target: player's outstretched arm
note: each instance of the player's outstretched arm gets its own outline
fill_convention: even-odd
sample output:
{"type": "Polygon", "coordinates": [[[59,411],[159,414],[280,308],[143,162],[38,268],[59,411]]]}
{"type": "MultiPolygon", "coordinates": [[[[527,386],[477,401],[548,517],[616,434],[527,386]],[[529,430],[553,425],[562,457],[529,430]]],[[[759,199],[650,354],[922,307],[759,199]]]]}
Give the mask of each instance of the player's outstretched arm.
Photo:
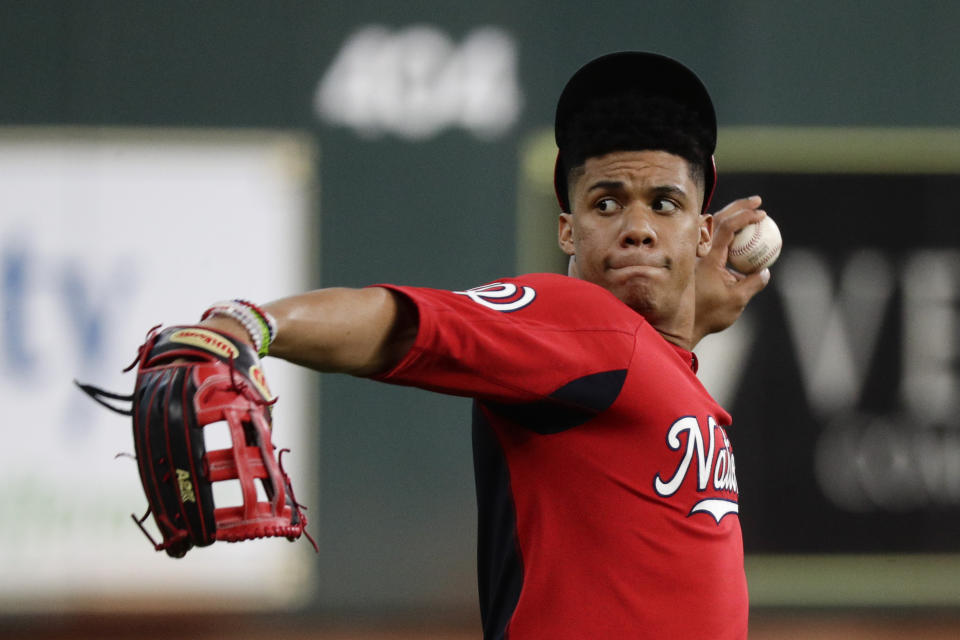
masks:
{"type": "Polygon", "coordinates": [[[733,201],[714,215],[714,233],[710,253],[699,260],[696,273],[696,315],[692,342],[695,346],[706,335],[724,330],[735,322],[753,296],[765,287],[771,275],[768,269],[746,276],[727,269],[729,249],[735,233],[749,224],[760,221],[767,214],[760,208],[762,201],[758,195],[733,201]]]}
{"type": "MultiPolygon", "coordinates": [[[[277,335],[269,350],[270,355],[320,371],[345,373],[364,376],[388,371],[404,357],[416,339],[418,320],[415,306],[402,295],[381,287],[361,289],[335,288],[318,290],[278,300],[262,306],[277,320],[277,335]]],[[[248,336],[242,326],[231,318],[216,316],[201,322],[205,326],[222,330],[244,339],[248,336]]]]}

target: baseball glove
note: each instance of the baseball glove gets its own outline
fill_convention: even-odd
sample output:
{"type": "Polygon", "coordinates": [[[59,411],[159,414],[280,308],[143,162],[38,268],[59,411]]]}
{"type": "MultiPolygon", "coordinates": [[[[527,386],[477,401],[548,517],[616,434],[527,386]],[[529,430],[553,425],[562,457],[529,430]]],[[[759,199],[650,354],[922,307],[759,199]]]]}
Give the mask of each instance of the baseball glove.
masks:
{"type": "Polygon", "coordinates": [[[136,461],[149,508],[142,518],[131,516],[158,551],[163,550],[172,557],[183,557],[190,548],[210,545],[217,540],[236,541],[265,537],[286,537],[292,541],[305,534],[316,550],[316,544],[305,530],[307,522],[281,464],[283,449],[275,458],[271,435],[271,406],[275,400],[270,394],[256,354],[251,348],[225,334],[194,325],[151,329],[135,360],[125,371],[139,364],[134,392],[129,397],[77,382],[81,389],[106,408],[132,417],[136,461]],[[213,482],[239,479],[243,502],[241,506],[218,507],[214,504],[213,482]],[[207,451],[203,431],[206,424],[227,422],[232,443],[231,448],[207,451]],[[151,512],[163,542],[157,543],[143,525],[151,512]],[[117,406],[107,400],[132,402],[129,409],[117,406]],[[260,481],[266,500],[258,497],[256,481],[260,481]]]}

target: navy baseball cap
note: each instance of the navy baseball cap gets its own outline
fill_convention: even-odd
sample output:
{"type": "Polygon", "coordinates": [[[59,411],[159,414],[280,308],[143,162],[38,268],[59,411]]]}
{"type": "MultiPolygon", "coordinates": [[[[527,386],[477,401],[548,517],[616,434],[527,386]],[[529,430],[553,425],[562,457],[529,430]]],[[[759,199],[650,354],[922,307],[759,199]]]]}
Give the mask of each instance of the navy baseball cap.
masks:
{"type": "MultiPolygon", "coordinates": [[[[665,99],[681,104],[692,113],[699,130],[699,143],[704,149],[707,157],[702,161],[705,186],[702,212],[706,212],[717,183],[716,167],[713,156],[717,140],[717,125],[715,111],[708,91],[695,73],[677,61],[665,56],[648,52],[626,51],[604,55],[584,65],[570,79],[563,90],[557,104],[555,123],[555,139],[559,151],[555,167],[554,180],[555,191],[562,210],[569,211],[567,175],[572,166],[566,158],[571,122],[592,103],[601,98],[618,96],[627,93],[653,99],[665,99]]],[[[622,146],[612,145],[607,151],[628,150],[622,146]]]]}

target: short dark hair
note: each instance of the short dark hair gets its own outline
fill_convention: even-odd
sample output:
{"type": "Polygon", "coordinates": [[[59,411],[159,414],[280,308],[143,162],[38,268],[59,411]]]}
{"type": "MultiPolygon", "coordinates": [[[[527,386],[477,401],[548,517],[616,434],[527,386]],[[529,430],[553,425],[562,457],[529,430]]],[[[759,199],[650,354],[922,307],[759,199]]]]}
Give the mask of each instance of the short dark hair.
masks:
{"type": "Polygon", "coordinates": [[[684,104],[663,96],[652,96],[636,92],[627,92],[622,94],[601,96],[591,101],[570,120],[561,135],[560,154],[559,160],[567,182],[565,195],[569,209],[569,176],[571,171],[582,166],[588,158],[601,156],[614,151],[632,151],[653,150],[664,151],[683,158],[688,162],[692,178],[700,187],[704,187],[705,168],[711,161],[712,151],[709,147],[710,132],[703,124],[700,116],[684,104]]]}

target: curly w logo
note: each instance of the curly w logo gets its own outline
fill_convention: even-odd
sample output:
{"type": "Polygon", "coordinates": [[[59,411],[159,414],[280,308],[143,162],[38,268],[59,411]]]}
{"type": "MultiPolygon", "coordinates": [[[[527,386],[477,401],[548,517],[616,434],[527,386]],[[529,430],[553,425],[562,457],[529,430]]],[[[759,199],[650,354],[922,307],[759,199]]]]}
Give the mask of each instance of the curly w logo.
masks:
{"type": "Polygon", "coordinates": [[[497,282],[463,291],[455,291],[456,294],[466,296],[476,303],[494,310],[502,312],[512,312],[527,306],[533,302],[536,297],[536,293],[534,289],[528,286],[518,287],[514,284],[497,282]]]}

